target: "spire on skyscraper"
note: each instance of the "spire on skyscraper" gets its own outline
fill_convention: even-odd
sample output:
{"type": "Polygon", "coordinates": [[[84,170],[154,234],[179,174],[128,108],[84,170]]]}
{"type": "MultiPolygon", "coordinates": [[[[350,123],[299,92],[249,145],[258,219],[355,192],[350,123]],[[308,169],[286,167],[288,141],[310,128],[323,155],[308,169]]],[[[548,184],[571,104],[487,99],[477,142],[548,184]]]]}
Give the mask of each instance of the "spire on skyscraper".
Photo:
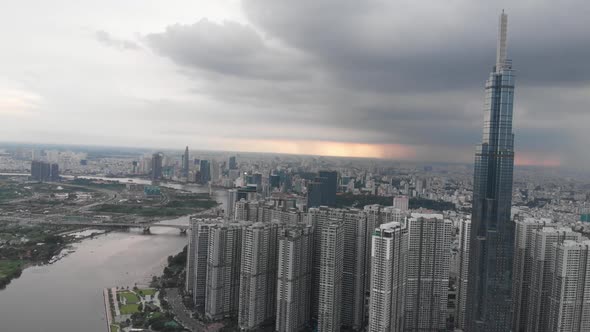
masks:
{"type": "Polygon", "coordinates": [[[498,30],[497,50],[496,63],[496,72],[500,72],[506,64],[507,56],[507,13],[506,15],[503,9],[501,14],[500,14],[498,30]]]}

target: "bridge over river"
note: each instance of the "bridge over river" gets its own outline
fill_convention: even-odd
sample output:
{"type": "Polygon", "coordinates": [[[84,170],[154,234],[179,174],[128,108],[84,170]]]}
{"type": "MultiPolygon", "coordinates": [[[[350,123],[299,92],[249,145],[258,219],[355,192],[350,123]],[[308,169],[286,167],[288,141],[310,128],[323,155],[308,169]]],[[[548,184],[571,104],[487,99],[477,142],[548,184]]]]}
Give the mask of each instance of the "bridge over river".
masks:
{"type": "MultiPolygon", "coordinates": [[[[167,224],[158,222],[146,223],[128,223],[101,222],[79,221],[72,221],[62,220],[64,221],[48,222],[43,222],[40,224],[47,225],[59,225],[78,226],[100,228],[142,228],[145,233],[149,233],[150,228],[154,227],[167,228],[174,228],[179,229],[181,233],[186,233],[187,229],[191,226],[187,224],[167,224]]],[[[200,214],[196,216],[199,218],[217,218],[220,216],[214,215],[202,215],[200,214]]]]}

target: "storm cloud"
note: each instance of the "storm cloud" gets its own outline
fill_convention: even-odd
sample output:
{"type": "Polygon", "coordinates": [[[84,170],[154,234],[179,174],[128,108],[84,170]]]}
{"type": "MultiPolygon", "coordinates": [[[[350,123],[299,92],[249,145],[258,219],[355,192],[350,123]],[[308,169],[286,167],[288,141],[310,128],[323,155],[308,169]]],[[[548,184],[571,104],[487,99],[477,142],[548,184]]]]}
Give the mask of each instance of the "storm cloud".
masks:
{"type": "MultiPolygon", "coordinates": [[[[142,114],[134,122],[146,132],[161,134],[162,140],[144,139],[139,128],[126,144],[193,145],[198,149],[244,149],[254,151],[265,142],[275,147],[280,142],[322,142],[370,145],[382,150],[381,157],[405,158],[390,150],[409,151],[406,159],[470,162],[481,136],[484,84],[494,63],[498,15],[504,7],[509,16],[509,56],[513,61],[517,77],[515,108],[516,149],[531,163],[546,164],[546,160],[557,161],[564,166],[583,167],[590,165],[590,157],[579,153],[586,140],[590,94],[590,44],[587,39],[590,3],[580,0],[565,0],[558,5],[550,1],[498,1],[491,3],[462,0],[449,2],[433,1],[330,0],[314,1],[241,0],[217,2],[214,6],[205,1],[190,4],[196,13],[194,19],[184,10],[162,2],[168,21],[153,14],[159,24],[140,29],[102,26],[95,22],[96,39],[104,46],[121,50],[133,49],[140,52],[105,53],[111,59],[121,59],[121,66],[138,61],[141,65],[125,66],[126,78],[141,71],[142,79],[135,85],[126,85],[100,92],[117,101],[103,106],[118,109],[119,116],[142,114]]],[[[36,88],[33,92],[51,102],[51,97],[36,88]]]]}

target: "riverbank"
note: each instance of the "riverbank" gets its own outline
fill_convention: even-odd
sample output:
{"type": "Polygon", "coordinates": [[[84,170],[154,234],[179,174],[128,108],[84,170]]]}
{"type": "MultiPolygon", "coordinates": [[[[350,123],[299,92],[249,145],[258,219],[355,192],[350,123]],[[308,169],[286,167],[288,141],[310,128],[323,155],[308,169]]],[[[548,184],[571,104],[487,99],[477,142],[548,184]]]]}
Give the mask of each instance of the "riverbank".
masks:
{"type": "Polygon", "coordinates": [[[12,279],[19,277],[22,273],[23,262],[19,260],[0,260],[0,289],[4,288],[10,283],[12,279]]]}

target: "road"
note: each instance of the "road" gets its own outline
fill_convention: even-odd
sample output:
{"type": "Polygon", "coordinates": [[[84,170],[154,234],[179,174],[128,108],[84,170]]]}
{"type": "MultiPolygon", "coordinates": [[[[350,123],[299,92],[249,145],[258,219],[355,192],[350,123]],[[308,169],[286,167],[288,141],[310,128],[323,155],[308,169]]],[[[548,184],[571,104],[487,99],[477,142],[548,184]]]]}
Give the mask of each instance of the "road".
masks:
{"type": "Polygon", "coordinates": [[[170,305],[172,311],[175,315],[176,320],[184,327],[194,332],[202,332],[206,331],[204,324],[191,316],[191,312],[184,305],[182,299],[179,292],[177,288],[165,288],[166,295],[166,299],[170,305]]]}

